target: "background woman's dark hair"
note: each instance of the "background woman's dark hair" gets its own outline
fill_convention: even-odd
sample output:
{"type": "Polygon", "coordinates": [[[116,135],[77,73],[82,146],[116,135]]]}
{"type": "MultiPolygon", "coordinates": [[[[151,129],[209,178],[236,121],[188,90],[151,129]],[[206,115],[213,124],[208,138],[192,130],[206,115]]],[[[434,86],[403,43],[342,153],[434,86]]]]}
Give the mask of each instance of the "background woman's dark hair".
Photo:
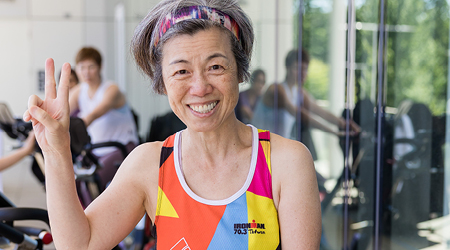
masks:
{"type": "Polygon", "coordinates": [[[257,69],[253,71],[250,78],[250,83],[253,84],[258,76],[262,74],[262,75],[266,75],[265,74],[264,70],[260,69],[257,69]]]}
{"type": "MultiPolygon", "coordinates": [[[[79,79],[77,75],[75,70],[72,68],[71,69],[71,75],[72,75],[74,76],[77,83],[79,83],[79,79]]],[[[59,75],[57,79],[60,79],[61,78],[62,70],[61,72],[60,70],[59,75]]]]}
{"type": "Polygon", "coordinates": [[[229,35],[233,52],[237,63],[238,77],[239,81],[248,81],[250,77],[249,69],[253,46],[254,36],[252,25],[250,20],[240,7],[237,0],[164,0],[155,6],[136,28],[132,41],[131,48],[133,54],[136,62],[140,69],[152,79],[152,88],[157,94],[165,94],[165,89],[162,77],[162,49],[165,43],[171,38],[178,35],[187,34],[193,35],[199,31],[208,29],[214,27],[220,28],[229,35]],[[220,24],[208,20],[198,19],[185,20],[174,25],[165,33],[156,46],[154,45],[159,33],[159,27],[166,16],[170,13],[175,14],[178,10],[188,6],[205,6],[219,10],[228,15],[236,21],[239,27],[239,40],[228,30],[220,24]]]}
{"type": "MultiPolygon", "coordinates": [[[[298,49],[294,49],[290,51],[289,51],[285,59],[285,67],[288,68],[295,63],[298,62],[298,49]]],[[[308,52],[304,49],[302,47],[302,63],[306,63],[309,64],[310,60],[310,58],[308,52]]]]}

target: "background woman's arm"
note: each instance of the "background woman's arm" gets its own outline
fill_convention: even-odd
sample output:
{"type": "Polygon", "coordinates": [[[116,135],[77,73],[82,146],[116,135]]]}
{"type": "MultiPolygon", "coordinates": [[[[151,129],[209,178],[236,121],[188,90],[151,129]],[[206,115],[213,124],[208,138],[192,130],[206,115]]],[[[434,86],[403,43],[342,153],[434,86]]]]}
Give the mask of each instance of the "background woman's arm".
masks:
{"type": "Polygon", "coordinates": [[[69,102],[70,114],[71,114],[79,109],[78,100],[79,95],[81,87],[81,84],[77,84],[77,85],[73,87],[73,88],[69,90],[69,102]]]}
{"type": "Polygon", "coordinates": [[[24,145],[20,148],[9,154],[1,158],[0,159],[0,171],[1,171],[8,168],[12,166],[18,162],[26,156],[31,154],[34,150],[35,146],[35,137],[33,132],[30,132],[30,133],[26,140],[24,145]]]}
{"type": "Polygon", "coordinates": [[[85,122],[86,126],[88,126],[96,119],[100,117],[109,111],[109,110],[122,107],[125,103],[125,98],[118,87],[119,86],[113,84],[113,85],[109,86],[105,92],[103,99],[97,107],[95,107],[93,111],[84,117],[82,117],[83,121],[85,122]]]}
{"type": "MultiPolygon", "coordinates": [[[[335,115],[329,111],[319,106],[314,98],[305,90],[303,90],[304,96],[304,100],[305,108],[312,113],[322,118],[328,122],[335,125],[339,128],[341,129],[345,129],[346,123],[345,119],[341,117],[339,117],[335,115]]],[[[350,130],[354,131],[355,132],[360,132],[361,130],[359,126],[352,120],[350,122],[350,130]]]]}
{"type": "MultiPolygon", "coordinates": [[[[301,118],[304,123],[308,124],[312,127],[319,129],[323,131],[337,135],[339,134],[337,130],[332,129],[321,121],[315,118],[307,107],[309,106],[309,100],[305,99],[305,103],[304,101],[305,107],[301,111],[301,118]]],[[[283,85],[278,85],[278,108],[282,109],[286,109],[293,117],[297,116],[297,108],[293,102],[288,99],[285,91],[283,85]]],[[[274,105],[274,97],[275,83],[268,88],[268,89],[264,95],[263,100],[264,104],[269,107],[274,105]]]]}

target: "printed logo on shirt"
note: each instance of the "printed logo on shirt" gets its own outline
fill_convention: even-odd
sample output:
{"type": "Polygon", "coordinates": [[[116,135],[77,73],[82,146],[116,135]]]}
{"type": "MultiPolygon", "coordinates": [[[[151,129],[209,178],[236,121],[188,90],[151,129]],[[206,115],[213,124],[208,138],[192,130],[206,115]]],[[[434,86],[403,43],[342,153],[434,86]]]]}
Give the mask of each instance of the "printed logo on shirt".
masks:
{"type": "Polygon", "coordinates": [[[188,245],[184,237],[178,241],[170,250],[191,250],[191,249],[188,245]]]}
{"type": "Polygon", "coordinates": [[[265,229],[266,231],[265,224],[263,223],[256,223],[255,220],[252,220],[252,223],[240,223],[234,224],[234,234],[244,234],[242,235],[251,234],[265,234],[265,229]]]}

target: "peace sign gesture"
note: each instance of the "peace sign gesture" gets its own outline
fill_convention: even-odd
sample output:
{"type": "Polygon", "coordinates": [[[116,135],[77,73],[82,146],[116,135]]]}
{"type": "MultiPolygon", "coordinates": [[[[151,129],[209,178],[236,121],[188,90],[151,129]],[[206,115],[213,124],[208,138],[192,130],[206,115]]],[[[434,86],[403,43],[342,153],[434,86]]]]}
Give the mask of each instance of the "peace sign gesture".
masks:
{"type": "Polygon", "coordinates": [[[67,149],[70,153],[70,143],[69,130],[70,116],[68,99],[69,95],[69,81],[71,70],[71,65],[67,63],[63,64],[59,88],[56,91],[56,84],[54,75],[55,69],[53,59],[50,58],[46,60],[45,71],[45,99],[43,100],[35,95],[30,96],[28,103],[28,110],[24,113],[23,118],[26,121],[32,121],[33,127],[37,141],[44,154],[49,153],[67,154],[67,149]]]}

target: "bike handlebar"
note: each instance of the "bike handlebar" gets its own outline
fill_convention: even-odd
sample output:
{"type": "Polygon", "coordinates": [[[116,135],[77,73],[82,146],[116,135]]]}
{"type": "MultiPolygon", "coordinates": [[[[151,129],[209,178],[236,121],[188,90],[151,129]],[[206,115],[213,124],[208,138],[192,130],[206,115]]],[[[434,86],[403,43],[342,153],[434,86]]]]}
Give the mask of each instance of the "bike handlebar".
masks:
{"type": "Polygon", "coordinates": [[[46,210],[37,208],[27,208],[7,207],[2,207],[4,208],[0,208],[0,220],[8,222],[8,221],[25,220],[39,220],[45,222],[48,226],[49,224],[48,214],[46,210]]]}
{"type": "Polygon", "coordinates": [[[37,240],[33,239],[27,235],[6,224],[2,223],[0,223],[0,234],[8,239],[12,242],[16,244],[20,245],[20,249],[34,250],[39,248],[40,247],[39,243],[37,240]]]}
{"type": "Polygon", "coordinates": [[[127,149],[125,145],[119,142],[112,141],[108,141],[110,142],[107,142],[91,144],[89,148],[90,149],[102,148],[107,147],[115,147],[119,149],[121,151],[123,158],[127,158],[126,157],[128,154],[127,149]]]}

